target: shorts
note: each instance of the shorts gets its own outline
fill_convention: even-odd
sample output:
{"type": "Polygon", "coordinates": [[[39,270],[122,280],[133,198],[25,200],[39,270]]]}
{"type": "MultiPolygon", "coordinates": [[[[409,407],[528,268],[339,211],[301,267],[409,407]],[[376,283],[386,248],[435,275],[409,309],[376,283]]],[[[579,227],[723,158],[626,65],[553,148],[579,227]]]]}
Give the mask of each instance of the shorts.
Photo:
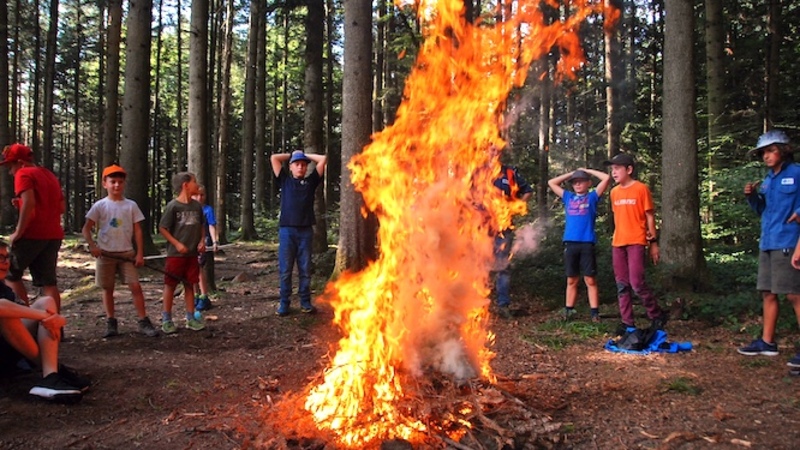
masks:
{"type": "Polygon", "coordinates": [[[791,266],[791,260],[792,250],[785,252],[781,250],[759,251],[759,264],[757,282],[757,290],[762,291],[770,292],[774,294],[800,294],[800,271],[791,266]]]}
{"type": "Polygon", "coordinates": [[[576,277],[582,274],[584,277],[594,277],[597,273],[597,268],[595,252],[595,244],[588,242],[565,242],[564,257],[566,277],[576,277]]]}
{"type": "Polygon", "coordinates": [[[15,241],[11,249],[12,263],[6,279],[10,281],[20,281],[26,268],[30,271],[34,286],[57,286],[56,266],[62,239],[45,240],[27,239],[20,239],[15,241]]]}
{"type": "Polygon", "coordinates": [[[199,264],[196,256],[189,257],[171,256],[167,256],[165,263],[165,269],[164,284],[170,286],[176,286],[179,282],[195,284],[199,283],[199,264]]]}
{"type": "Polygon", "coordinates": [[[106,252],[96,260],[95,275],[96,281],[96,285],[104,289],[113,289],[116,281],[116,275],[119,274],[123,283],[127,285],[136,284],[139,280],[138,275],[138,271],[133,261],[136,254],[134,250],[124,252],[106,252]]]}
{"type": "Polygon", "coordinates": [[[7,372],[12,372],[19,361],[25,357],[9,344],[1,334],[0,336],[0,373],[7,372]]]}

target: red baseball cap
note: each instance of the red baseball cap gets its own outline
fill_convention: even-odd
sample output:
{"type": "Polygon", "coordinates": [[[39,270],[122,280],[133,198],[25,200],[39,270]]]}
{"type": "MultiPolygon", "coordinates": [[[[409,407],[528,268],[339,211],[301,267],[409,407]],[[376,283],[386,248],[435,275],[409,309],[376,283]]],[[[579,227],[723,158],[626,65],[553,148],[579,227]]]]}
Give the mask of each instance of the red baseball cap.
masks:
{"type": "Polygon", "coordinates": [[[3,149],[2,157],[2,161],[0,161],[0,165],[3,165],[19,161],[29,162],[33,162],[33,152],[29,147],[19,143],[15,143],[7,146],[3,149]]]}
{"type": "Polygon", "coordinates": [[[115,174],[121,174],[125,178],[127,174],[125,170],[121,167],[115,164],[112,164],[104,169],[102,173],[102,179],[104,179],[108,176],[115,174]]]}

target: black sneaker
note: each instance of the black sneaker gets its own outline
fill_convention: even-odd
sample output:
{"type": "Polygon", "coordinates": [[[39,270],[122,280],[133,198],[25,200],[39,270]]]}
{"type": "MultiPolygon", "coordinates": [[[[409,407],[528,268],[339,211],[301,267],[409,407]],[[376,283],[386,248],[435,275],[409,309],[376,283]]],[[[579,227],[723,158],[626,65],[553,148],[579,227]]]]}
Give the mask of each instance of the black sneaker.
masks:
{"type": "Polygon", "coordinates": [[[103,335],[103,338],[113,337],[118,335],[118,322],[116,318],[107,318],[107,327],[106,331],[103,335]]]}
{"type": "Polygon", "coordinates": [[[622,336],[626,334],[629,327],[630,328],[635,328],[635,325],[629,325],[622,322],[617,325],[617,326],[614,333],[615,336],[622,336]]]}
{"type": "Polygon", "coordinates": [[[652,320],[651,324],[651,328],[655,330],[663,330],[665,326],[669,319],[669,315],[666,311],[662,311],[662,315],[652,320]]]}
{"type": "Polygon", "coordinates": [[[87,378],[78,374],[75,370],[63,364],[58,364],[58,374],[61,378],[64,381],[68,384],[77,388],[82,392],[86,392],[91,385],[91,381],[87,378]]]}
{"type": "Polygon", "coordinates": [[[59,374],[54,372],[45,377],[30,390],[29,393],[49,401],[64,403],[74,403],[80,401],[82,397],[82,392],[77,388],[67,383],[59,374]]]}

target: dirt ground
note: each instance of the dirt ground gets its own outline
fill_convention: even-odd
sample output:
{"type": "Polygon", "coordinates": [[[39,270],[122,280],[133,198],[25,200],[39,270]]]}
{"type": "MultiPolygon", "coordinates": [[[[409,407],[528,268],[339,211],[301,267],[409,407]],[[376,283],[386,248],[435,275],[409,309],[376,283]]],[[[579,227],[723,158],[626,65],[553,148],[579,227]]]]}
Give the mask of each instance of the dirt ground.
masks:
{"type": "MultiPolygon", "coordinates": [[[[99,292],[93,286],[93,261],[84,252],[63,248],[59,279],[64,296],[64,314],[69,321],[60,359],[93,379],[91,390],[75,405],[50,404],[27,394],[37,374],[21,374],[0,380],[0,449],[145,449],[336,448],[336,444],[312,432],[298,432],[292,423],[273,420],[282,404],[319,377],[339,335],[331,323],[332,309],[319,302],[319,314],[277,317],[277,257],[274,247],[236,245],[227,248],[217,258],[217,277],[221,291],[207,317],[207,329],[199,333],[182,329],[176,335],[147,338],[135,333],[135,315],[126,288],[119,287],[116,299],[121,336],[103,340],[104,318],[99,292]]],[[[494,367],[498,384],[474,383],[471,388],[494,409],[482,413],[470,440],[433,439],[415,448],[491,448],[664,449],[727,448],[795,449],[800,435],[800,378],[789,376],[785,363],[794,349],[782,346],[779,358],[740,357],[734,349],[750,338],[741,333],[688,320],[670,322],[667,327],[671,341],[691,341],[695,351],[683,354],[619,355],[602,350],[609,336],[596,332],[585,338],[553,326],[555,313],[542,309],[534,298],[514,298],[515,318],[491,322],[496,338],[494,367]]],[[[150,317],[158,323],[162,276],[153,270],[141,270],[150,317]]],[[[588,330],[614,329],[614,305],[604,305],[603,314],[609,316],[600,327],[586,323],[588,330]]],[[[175,317],[182,317],[182,303],[176,302],[175,317]]],[[[323,280],[315,280],[315,293],[320,293],[323,280]]]]}

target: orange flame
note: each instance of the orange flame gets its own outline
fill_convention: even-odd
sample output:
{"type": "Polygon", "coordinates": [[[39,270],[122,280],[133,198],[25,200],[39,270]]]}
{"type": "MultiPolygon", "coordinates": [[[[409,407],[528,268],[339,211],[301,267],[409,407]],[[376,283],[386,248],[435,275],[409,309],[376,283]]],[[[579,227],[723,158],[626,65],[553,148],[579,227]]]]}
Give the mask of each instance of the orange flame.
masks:
{"type": "Polygon", "coordinates": [[[406,84],[405,97],[392,126],[373,136],[373,141],[351,160],[352,182],[379,220],[380,258],[358,274],[346,274],[326,290],[326,297],[335,309],[335,321],[345,334],[322,383],[310,389],[305,405],[321,429],[333,430],[342,446],[358,448],[375,439],[412,438],[427,427],[398,406],[410,386],[402,381],[434,370],[464,380],[480,376],[493,380],[489,363],[493,355],[489,347],[493,338],[487,329],[489,271],[493,262],[493,230],[510,228],[512,216],[526,212],[525,202],[506,200],[492,182],[500,174],[499,153],[488,149],[505,147],[500,136],[506,99],[511,89],[524,83],[530,63],[558,46],[562,58],[557,66],[562,75],[573,77],[583,61],[577,33],[578,26],[597,6],[580,0],[570,2],[574,14],[547,24],[536,0],[520,0],[503,23],[487,19],[478,25],[465,22],[461,0],[415,1],[425,37],[415,67],[406,84]]]}

